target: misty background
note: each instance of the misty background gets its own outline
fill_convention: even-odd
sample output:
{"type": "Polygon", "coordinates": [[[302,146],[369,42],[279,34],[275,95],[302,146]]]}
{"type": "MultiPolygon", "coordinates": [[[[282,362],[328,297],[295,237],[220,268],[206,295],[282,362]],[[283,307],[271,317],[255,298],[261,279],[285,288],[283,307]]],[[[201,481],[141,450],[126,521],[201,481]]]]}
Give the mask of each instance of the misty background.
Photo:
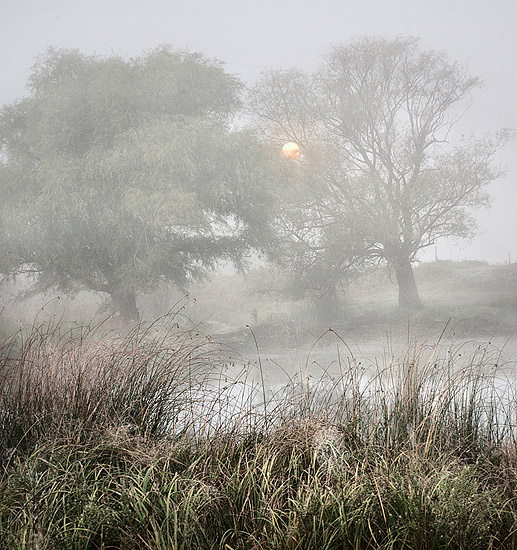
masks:
{"type": "Polygon", "coordinates": [[[0,548],[9,548],[338,548],[517,548],[517,215],[517,64],[517,0],[27,0],[0,0],[0,548]],[[444,235],[472,235],[468,205],[478,226],[471,241],[434,240],[444,235]],[[473,102],[455,126],[458,109],[473,102]],[[281,146],[296,140],[290,157],[281,146]]]}
{"type": "MultiPolygon", "coordinates": [[[[192,2],[151,0],[145,4],[135,1],[0,1],[0,106],[8,105],[27,95],[26,83],[37,57],[51,48],[77,49],[81,54],[99,57],[119,56],[125,59],[141,57],[164,43],[179,51],[198,52],[207,57],[224,63],[224,70],[252,88],[267,70],[298,68],[313,74],[331,48],[364,37],[394,38],[417,37],[421,50],[444,52],[452,62],[467,68],[468,75],[482,78],[482,87],[474,90],[464,103],[472,103],[449,135],[452,144],[471,134],[481,138],[504,128],[517,128],[517,78],[515,67],[517,6],[509,0],[467,2],[463,0],[424,2],[370,0],[356,3],[335,0],[266,2],[207,1],[192,2]]],[[[421,327],[446,322],[450,312],[474,318],[462,324],[462,335],[469,337],[485,327],[485,332],[497,330],[503,309],[511,312],[503,324],[505,335],[514,330],[516,305],[514,270],[496,271],[517,259],[517,218],[515,212],[517,161],[517,140],[512,140],[496,153],[496,164],[506,172],[486,189],[493,198],[492,207],[473,212],[479,228],[473,240],[442,240],[420,252],[418,258],[424,262],[416,277],[428,312],[422,315],[421,327]],[[433,266],[434,260],[479,260],[491,263],[490,267],[469,261],[460,266],[433,266]]],[[[297,339],[290,323],[300,321],[300,309],[259,292],[271,287],[271,274],[267,270],[233,278],[215,275],[209,285],[197,284],[188,289],[198,304],[189,303],[189,311],[195,319],[214,321],[208,330],[226,335],[249,324],[265,332],[257,335],[264,342],[275,333],[297,339]]],[[[356,340],[369,339],[368,350],[375,343],[375,353],[382,353],[386,340],[378,327],[368,334],[369,325],[400,318],[391,316],[396,292],[395,276],[385,272],[371,273],[346,293],[346,307],[360,327],[356,340]]],[[[143,317],[148,319],[177,303],[183,304],[184,292],[170,287],[140,297],[143,317]]],[[[99,300],[92,304],[94,293],[81,292],[69,317],[99,315],[99,300]]],[[[305,311],[304,326],[316,325],[315,332],[303,335],[304,341],[313,343],[321,334],[320,326],[329,326],[327,319],[316,319],[311,309],[305,311]]],[[[26,312],[35,312],[50,299],[57,304],[57,294],[26,302],[26,312]]],[[[19,304],[9,301],[15,316],[19,304]]],[[[321,302],[318,310],[325,312],[327,306],[321,302]]],[[[506,346],[504,337],[497,345],[506,346]]],[[[299,359],[304,362],[305,348],[299,359]]]]}
{"type": "MultiPolygon", "coordinates": [[[[511,0],[480,1],[442,0],[431,2],[402,0],[354,2],[327,0],[319,2],[286,0],[282,2],[266,0],[259,3],[251,1],[150,1],[145,3],[137,1],[17,1],[1,0],[0,5],[0,104],[4,105],[26,95],[25,84],[35,58],[49,47],[76,48],[85,54],[135,56],[164,43],[171,44],[174,48],[200,52],[209,57],[225,62],[227,71],[240,77],[251,86],[265,69],[296,67],[313,71],[331,46],[365,35],[386,37],[415,36],[420,38],[422,49],[434,49],[448,53],[452,59],[468,66],[470,74],[481,77],[484,85],[473,93],[473,103],[461,122],[461,132],[479,134],[505,127],[517,127],[516,21],[517,5],[511,0]]],[[[517,143],[513,140],[498,155],[498,162],[506,171],[506,176],[491,184],[489,190],[494,199],[491,209],[476,211],[479,233],[472,243],[462,241],[440,242],[422,255],[422,260],[447,259],[480,259],[503,264],[517,257],[517,249],[514,236],[517,232],[517,217],[513,211],[516,197],[517,143]]]]}

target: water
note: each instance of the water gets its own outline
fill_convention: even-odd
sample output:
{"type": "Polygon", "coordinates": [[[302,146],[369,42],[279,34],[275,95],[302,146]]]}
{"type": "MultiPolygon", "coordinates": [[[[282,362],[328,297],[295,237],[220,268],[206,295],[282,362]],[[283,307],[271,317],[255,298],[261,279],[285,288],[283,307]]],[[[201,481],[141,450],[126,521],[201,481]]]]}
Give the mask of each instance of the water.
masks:
{"type": "Polygon", "coordinates": [[[302,379],[318,379],[322,377],[342,377],[352,371],[358,370],[372,374],[391,369],[403,363],[415,363],[421,366],[434,361],[443,364],[449,361],[456,369],[477,366],[490,373],[495,369],[513,383],[517,374],[517,335],[507,336],[463,338],[452,335],[445,337],[440,336],[411,338],[406,335],[396,335],[388,334],[383,338],[362,338],[357,336],[347,339],[333,332],[326,332],[319,339],[283,348],[259,344],[258,349],[249,347],[237,351],[255,369],[250,369],[250,374],[255,382],[265,381],[268,386],[288,383],[302,379]]]}
{"type": "Polygon", "coordinates": [[[475,395],[483,420],[489,416],[495,403],[498,409],[497,421],[505,431],[514,430],[514,412],[517,390],[517,337],[467,337],[444,331],[440,330],[418,335],[386,332],[382,337],[351,335],[347,337],[330,330],[317,337],[303,341],[244,338],[234,341],[233,346],[222,346],[220,363],[203,386],[191,397],[189,409],[182,412],[185,422],[211,429],[220,426],[237,424],[243,427],[261,417],[267,422],[268,414],[304,406],[307,396],[316,395],[331,408],[356,397],[378,403],[387,403],[408,386],[406,380],[418,380],[420,394],[425,402],[443,398],[446,392],[453,392],[460,406],[468,402],[471,395],[475,395]]]}

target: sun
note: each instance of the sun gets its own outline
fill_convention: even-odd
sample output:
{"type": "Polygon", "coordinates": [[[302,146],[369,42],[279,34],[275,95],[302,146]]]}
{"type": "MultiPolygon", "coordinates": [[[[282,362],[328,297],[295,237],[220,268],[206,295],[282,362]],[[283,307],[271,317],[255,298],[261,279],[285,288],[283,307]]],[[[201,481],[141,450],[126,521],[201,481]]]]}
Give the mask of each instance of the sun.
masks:
{"type": "Polygon", "coordinates": [[[298,158],[301,152],[300,147],[297,143],[293,142],[288,142],[283,145],[282,150],[282,154],[284,158],[293,160],[298,158]]]}

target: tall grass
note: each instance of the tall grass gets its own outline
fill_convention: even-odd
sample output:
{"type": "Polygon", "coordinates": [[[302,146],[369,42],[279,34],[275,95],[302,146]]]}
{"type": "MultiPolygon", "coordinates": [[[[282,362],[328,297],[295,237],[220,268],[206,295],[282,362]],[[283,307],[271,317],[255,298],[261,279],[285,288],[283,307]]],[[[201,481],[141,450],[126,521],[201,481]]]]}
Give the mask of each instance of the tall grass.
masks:
{"type": "Polygon", "coordinates": [[[3,343],[0,348],[0,453],[12,452],[27,453],[44,437],[68,437],[83,438],[109,428],[123,426],[142,435],[162,435],[178,430],[187,430],[200,406],[205,417],[209,412],[203,400],[210,378],[222,362],[223,349],[195,329],[178,331],[178,319],[167,315],[164,322],[138,326],[125,336],[112,332],[104,332],[100,325],[79,327],[63,331],[60,324],[33,325],[28,333],[20,332],[3,343]]]}
{"type": "MultiPolygon", "coordinates": [[[[512,380],[504,380],[500,357],[484,348],[466,359],[458,350],[442,354],[436,345],[414,346],[400,362],[386,356],[383,366],[362,365],[351,356],[341,363],[341,376],[292,382],[268,394],[265,387],[252,383],[251,365],[243,363],[240,375],[231,351],[193,330],[178,330],[175,319],[167,318],[165,323],[136,327],[128,336],[102,335],[96,326],[62,332],[60,325],[38,326],[5,342],[0,353],[0,445],[2,460],[0,483],[0,547],[8,549],[191,549],[326,549],[517,548],[517,465],[515,389],[512,380]]],[[[262,362],[256,377],[263,380],[262,362]]]]}

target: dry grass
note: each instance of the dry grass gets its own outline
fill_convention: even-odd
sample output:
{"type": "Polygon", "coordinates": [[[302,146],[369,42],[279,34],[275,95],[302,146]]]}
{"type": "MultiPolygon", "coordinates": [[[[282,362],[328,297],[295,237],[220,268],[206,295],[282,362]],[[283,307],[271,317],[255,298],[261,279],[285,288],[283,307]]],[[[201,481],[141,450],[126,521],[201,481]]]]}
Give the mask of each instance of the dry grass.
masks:
{"type": "Polygon", "coordinates": [[[34,326],[32,331],[5,342],[0,353],[0,445],[3,453],[0,482],[0,547],[12,549],[260,549],[460,549],[515,548],[517,544],[517,463],[515,386],[507,383],[484,350],[469,358],[439,354],[437,346],[420,346],[409,350],[405,359],[372,372],[351,362],[343,366],[341,377],[290,383],[264,402],[265,389],[251,385],[245,373],[224,383],[225,368],[234,360],[228,350],[195,331],[177,329],[177,320],[169,317],[163,323],[136,327],[126,336],[102,335],[92,326],[62,333],[59,326],[34,326]]]}

